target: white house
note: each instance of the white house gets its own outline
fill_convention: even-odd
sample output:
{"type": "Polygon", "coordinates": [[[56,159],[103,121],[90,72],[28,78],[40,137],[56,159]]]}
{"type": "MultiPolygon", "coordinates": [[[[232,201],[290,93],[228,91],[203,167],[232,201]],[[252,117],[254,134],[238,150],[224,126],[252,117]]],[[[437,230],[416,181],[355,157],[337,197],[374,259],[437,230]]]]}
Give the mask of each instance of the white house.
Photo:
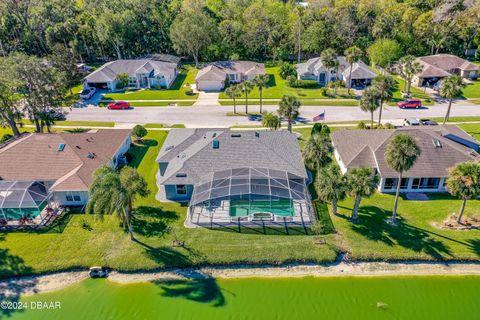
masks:
{"type": "Polygon", "coordinates": [[[239,83],[245,80],[252,80],[258,75],[265,75],[265,68],[264,64],[250,61],[220,61],[208,65],[202,68],[198,73],[195,80],[197,89],[204,91],[221,91],[225,86],[226,80],[230,83],[239,83]]]}
{"type": "MultiPolygon", "coordinates": [[[[346,86],[348,87],[350,83],[349,79],[350,73],[350,65],[343,56],[338,56],[337,59],[339,63],[338,74],[336,70],[326,68],[323,64],[320,57],[313,58],[304,63],[296,64],[297,74],[297,78],[300,80],[316,80],[320,85],[325,86],[331,81],[341,80],[344,81],[346,86]]],[[[363,87],[370,84],[372,79],[376,76],[375,72],[368,67],[363,61],[359,61],[353,64],[351,76],[352,82],[352,87],[363,87]]]]}
{"type": "Polygon", "coordinates": [[[153,58],[146,58],[144,59],[120,60],[112,61],[107,63],[84,78],[83,83],[84,87],[94,87],[98,89],[106,89],[112,91],[117,90],[117,74],[129,74],[129,79],[128,88],[153,88],[158,87],[169,88],[172,84],[179,72],[177,63],[156,60],[153,58]]]}

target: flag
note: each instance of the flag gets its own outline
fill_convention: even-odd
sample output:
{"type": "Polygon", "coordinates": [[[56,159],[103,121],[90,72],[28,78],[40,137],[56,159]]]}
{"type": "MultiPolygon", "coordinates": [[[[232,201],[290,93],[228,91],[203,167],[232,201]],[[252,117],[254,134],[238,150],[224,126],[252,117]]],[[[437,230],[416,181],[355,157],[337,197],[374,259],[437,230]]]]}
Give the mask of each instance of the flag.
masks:
{"type": "Polygon", "coordinates": [[[321,113],[313,118],[313,122],[317,122],[323,120],[325,120],[325,111],[321,113]]]}

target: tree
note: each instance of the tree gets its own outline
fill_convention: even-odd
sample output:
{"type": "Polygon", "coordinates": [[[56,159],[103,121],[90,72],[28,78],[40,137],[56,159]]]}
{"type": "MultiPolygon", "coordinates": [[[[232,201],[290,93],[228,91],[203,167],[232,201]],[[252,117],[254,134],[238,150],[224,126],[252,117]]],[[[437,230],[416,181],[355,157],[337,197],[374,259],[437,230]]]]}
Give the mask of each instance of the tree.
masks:
{"type": "Polygon", "coordinates": [[[293,120],[297,118],[299,115],[299,109],[301,105],[301,103],[298,99],[298,98],[294,96],[284,95],[279,103],[279,107],[277,111],[280,117],[283,117],[287,119],[288,127],[288,131],[292,133],[292,124],[293,120]]]}
{"type": "Polygon", "coordinates": [[[421,64],[417,61],[415,57],[411,55],[408,55],[403,57],[399,60],[400,72],[401,75],[404,80],[404,90],[409,96],[412,81],[413,77],[417,74],[421,72],[423,68],[421,64]]]}
{"type": "Polygon", "coordinates": [[[147,129],[143,126],[141,125],[137,125],[132,129],[132,133],[136,138],[136,140],[141,142],[143,137],[145,137],[148,133],[147,129]]]}
{"type": "Polygon", "coordinates": [[[170,31],[170,36],[174,49],[179,53],[187,54],[192,56],[195,62],[195,66],[198,67],[199,63],[199,55],[200,51],[208,46],[212,41],[215,34],[214,30],[215,26],[213,20],[200,10],[192,10],[185,10],[178,15],[173,22],[170,31]]]}
{"type": "Polygon", "coordinates": [[[11,63],[9,58],[0,58],[0,125],[7,124],[11,129],[15,137],[20,135],[16,122],[17,120],[21,120],[22,114],[19,104],[20,97],[18,94],[20,83],[14,74],[11,63]]]}
{"type": "Polygon", "coordinates": [[[341,173],[340,169],[337,165],[333,164],[321,169],[317,176],[315,183],[316,192],[320,200],[331,203],[332,207],[332,213],[336,215],[337,213],[338,202],[344,200],[346,196],[347,185],[346,184],[346,177],[341,173]]]}
{"type": "Polygon", "coordinates": [[[446,186],[449,193],[461,199],[463,201],[458,215],[457,222],[461,223],[462,218],[467,200],[479,198],[480,194],[480,165],[476,162],[471,161],[458,164],[454,167],[449,169],[449,175],[446,181],[446,186]]]}
{"type": "Polygon", "coordinates": [[[292,76],[296,77],[296,71],[295,67],[291,64],[287,62],[281,62],[279,66],[279,74],[282,79],[286,79],[290,76],[292,76]]]}
{"type": "Polygon", "coordinates": [[[248,94],[252,91],[253,87],[252,81],[246,80],[244,81],[238,85],[241,90],[245,96],[245,113],[248,114],[248,94]]]}
{"type": "Polygon", "coordinates": [[[349,69],[348,88],[348,94],[350,94],[350,92],[352,81],[351,77],[353,68],[353,64],[359,61],[361,58],[363,54],[362,50],[356,46],[352,46],[352,47],[347,48],[344,53],[345,55],[345,59],[350,65],[349,69]]]}
{"type": "MultiPolygon", "coordinates": [[[[336,81],[338,78],[338,73],[339,63],[335,50],[331,48],[328,48],[321,53],[320,58],[321,61],[324,67],[331,73],[332,70],[336,71],[335,72],[335,76],[336,78],[334,83],[334,95],[336,95],[337,91],[337,85],[336,81]]],[[[333,81],[330,78],[329,81],[333,81]]]]}
{"type": "Polygon", "coordinates": [[[402,50],[399,44],[395,40],[385,39],[381,39],[374,42],[367,50],[370,59],[373,64],[385,69],[393,62],[400,58],[402,54],[402,50]]]}
{"type": "Polygon", "coordinates": [[[462,88],[463,90],[464,85],[461,77],[457,75],[452,75],[443,79],[439,90],[439,94],[443,97],[449,100],[447,111],[443,123],[444,124],[447,122],[450,116],[452,102],[454,98],[461,96],[463,93],[462,88]]]}
{"type": "Polygon", "coordinates": [[[351,221],[355,222],[358,221],[358,211],[362,198],[367,198],[374,194],[376,188],[378,183],[378,177],[374,173],[374,171],[370,168],[363,167],[359,168],[355,168],[348,171],[346,179],[347,179],[347,194],[354,199],[354,206],[352,214],[351,221]]]}
{"type": "Polygon", "coordinates": [[[394,138],[390,140],[385,151],[385,159],[389,167],[398,173],[398,178],[395,199],[392,216],[390,221],[394,226],[396,223],[398,201],[403,173],[413,167],[417,159],[420,155],[421,151],[414,138],[407,134],[397,134],[394,138]]]}
{"type": "Polygon", "coordinates": [[[397,85],[396,80],[392,76],[388,75],[381,75],[374,78],[372,82],[372,86],[377,94],[380,101],[378,124],[381,125],[381,119],[382,115],[383,105],[385,101],[389,101],[393,96],[393,92],[397,85]]]}
{"type": "Polygon", "coordinates": [[[133,168],[128,166],[124,167],[119,171],[109,166],[102,166],[95,171],[92,183],[89,190],[89,200],[87,204],[86,211],[90,213],[103,214],[111,214],[115,213],[121,218],[123,225],[127,224],[130,235],[130,239],[134,240],[132,221],[133,213],[133,203],[137,197],[146,197],[149,193],[148,185],[144,178],[133,168]]]}
{"type": "Polygon", "coordinates": [[[69,90],[70,94],[73,94],[72,89],[73,86],[80,81],[82,75],[77,65],[75,56],[71,50],[60,44],[56,44],[53,48],[52,53],[48,58],[48,59],[52,64],[59,72],[63,72],[66,83],[69,90]]]}
{"type": "Polygon", "coordinates": [[[233,99],[234,107],[234,112],[236,115],[236,98],[240,97],[242,93],[242,90],[240,86],[236,85],[231,85],[225,89],[225,94],[229,97],[233,99]]]}
{"type": "Polygon", "coordinates": [[[127,87],[129,83],[130,79],[130,77],[128,73],[120,73],[118,74],[117,74],[115,79],[117,82],[117,88],[122,89],[127,87]]]}
{"type": "Polygon", "coordinates": [[[330,133],[330,129],[327,124],[317,123],[315,123],[312,128],[311,133],[311,135],[318,134],[323,134],[328,136],[330,133]]]}
{"type": "Polygon", "coordinates": [[[280,128],[281,126],[281,121],[280,117],[271,112],[262,116],[262,126],[265,127],[269,128],[271,130],[276,130],[280,128]]]}
{"type": "Polygon", "coordinates": [[[263,89],[268,87],[270,76],[266,74],[264,75],[259,75],[255,76],[254,80],[253,80],[255,85],[258,87],[260,96],[260,113],[262,113],[263,95],[263,89]]]}
{"type": "Polygon", "coordinates": [[[364,90],[362,97],[360,100],[360,109],[363,111],[372,113],[371,114],[371,124],[370,128],[373,129],[374,127],[373,113],[380,107],[379,98],[379,93],[377,89],[373,87],[371,87],[364,90]]]}
{"type": "Polygon", "coordinates": [[[324,134],[312,134],[308,140],[302,152],[306,162],[310,164],[311,168],[319,171],[321,167],[323,167],[332,161],[331,157],[333,152],[333,147],[329,136],[324,134]]]}

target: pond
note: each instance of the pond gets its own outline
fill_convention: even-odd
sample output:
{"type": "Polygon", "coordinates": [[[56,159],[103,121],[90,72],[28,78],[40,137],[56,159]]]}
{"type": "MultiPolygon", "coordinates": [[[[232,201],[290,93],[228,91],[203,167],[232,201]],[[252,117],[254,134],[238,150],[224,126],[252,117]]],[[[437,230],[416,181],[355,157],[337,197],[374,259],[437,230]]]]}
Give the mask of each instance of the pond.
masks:
{"type": "Polygon", "coordinates": [[[13,313],[11,319],[203,319],[462,319],[477,319],[480,312],[480,277],[472,276],[420,276],[416,277],[381,277],[279,278],[272,279],[260,278],[217,280],[197,280],[147,283],[119,284],[106,280],[88,280],[62,290],[23,298],[22,302],[60,302],[62,308],[54,310],[30,310],[13,313]]]}

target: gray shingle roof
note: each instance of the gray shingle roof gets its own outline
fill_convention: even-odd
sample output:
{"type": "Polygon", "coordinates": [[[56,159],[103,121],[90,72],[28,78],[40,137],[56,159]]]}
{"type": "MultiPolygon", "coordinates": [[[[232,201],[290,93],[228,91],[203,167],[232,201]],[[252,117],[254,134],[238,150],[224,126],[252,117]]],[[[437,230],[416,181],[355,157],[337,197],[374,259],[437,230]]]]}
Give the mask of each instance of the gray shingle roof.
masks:
{"type": "MultiPolygon", "coordinates": [[[[306,63],[300,63],[296,65],[297,74],[301,75],[308,74],[313,74],[318,75],[321,69],[325,69],[322,62],[320,57],[319,57],[309,59],[306,63]]],[[[362,60],[353,64],[352,73],[352,79],[371,79],[376,76],[375,72],[368,67],[362,60]]],[[[348,77],[350,64],[346,61],[344,56],[338,56],[337,58],[339,62],[339,72],[343,74],[346,77],[348,77]]]]}
{"type": "Polygon", "coordinates": [[[200,70],[196,76],[196,80],[224,80],[228,74],[237,73],[244,75],[262,75],[266,73],[264,64],[251,61],[219,61],[208,65],[200,70]]]}
{"type": "Polygon", "coordinates": [[[470,148],[453,140],[459,138],[478,145],[478,142],[458,127],[454,126],[425,126],[423,127],[404,127],[396,129],[376,130],[343,130],[337,131],[332,134],[332,141],[341,160],[347,168],[364,167],[362,166],[377,168],[382,177],[396,177],[398,174],[387,165],[384,155],[388,143],[393,136],[400,133],[405,133],[411,135],[416,141],[421,150],[421,154],[414,165],[409,171],[405,172],[405,176],[416,177],[445,177],[448,173],[448,169],[458,163],[473,160],[480,160],[479,155],[470,148]],[[433,140],[438,140],[442,146],[441,148],[435,147],[433,140]]]}
{"type": "Polygon", "coordinates": [[[161,184],[194,184],[217,171],[245,167],[268,168],[287,171],[303,177],[307,177],[303,159],[301,155],[296,136],[286,131],[262,131],[257,133],[253,131],[232,131],[228,129],[172,129],[160,151],[156,161],[160,163],[169,163],[165,173],[159,180],[161,184]],[[212,145],[212,140],[218,140],[220,148],[214,149],[212,145]],[[176,177],[177,173],[185,173],[187,177],[176,177]]]}
{"type": "Polygon", "coordinates": [[[455,69],[466,70],[471,71],[480,69],[480,67],[466,60],[454,55],[448,54],[438,54],[434,55],[418,57],[417,60],[419,62],[423,65],[423,69],[419,76],[424,78],[433,77],[445,77],[450,75],[449,70],[455,69]]]}

